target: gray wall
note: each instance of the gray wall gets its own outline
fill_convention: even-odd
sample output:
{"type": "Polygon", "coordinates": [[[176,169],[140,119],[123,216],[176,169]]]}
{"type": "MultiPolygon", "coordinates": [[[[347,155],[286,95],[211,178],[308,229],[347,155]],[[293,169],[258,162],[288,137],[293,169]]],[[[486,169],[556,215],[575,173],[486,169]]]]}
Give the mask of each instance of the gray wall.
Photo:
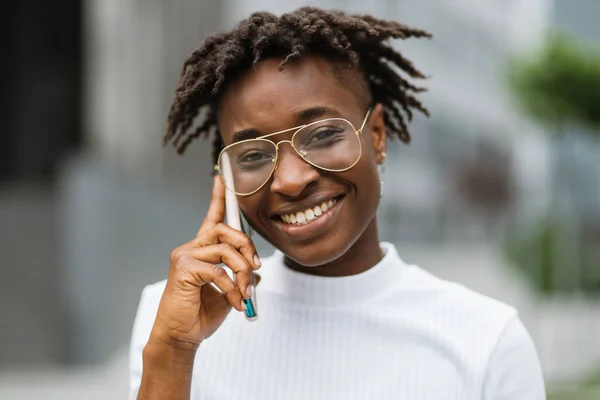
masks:
{"type": "Polygon", "coordinates": [[[183,60],[206,36],[219,28],[221,19],[221,2],[182,0],[178,2],[121,0],[86,0],[84,23],[86,31],[85,131],[89,150],[65,165],[59,187],[59,209],[63,299],[68,321],[65,339],[70,361],[92,363],[102,361],[127,343],[139,295],[144,285],[166,277],[169,251],[190,238],[201,221],[211,181],[208,143],[198,144],[184,157],[178,157],[172,148],[163,149],[161,136],[183,60]]]}

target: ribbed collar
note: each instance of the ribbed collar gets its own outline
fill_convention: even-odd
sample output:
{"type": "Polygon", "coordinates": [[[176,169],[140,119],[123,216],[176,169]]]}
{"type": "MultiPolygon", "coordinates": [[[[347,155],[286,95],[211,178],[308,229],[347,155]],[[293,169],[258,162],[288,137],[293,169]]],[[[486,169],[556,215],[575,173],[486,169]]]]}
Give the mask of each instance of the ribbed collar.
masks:
{"type": "Polygon", "coordinates": [[[262,278],[257,291],[265,290],[279,294],[293,302],[324,307],[347,305],[363,301],[381,292],[384,287],[397,281],[404,265],[397,252],[395,246],[389,243],[384,242],[380,244],[384,256],[380,262],[370,269],[360,274],[342,277],[324,277],[307,274],[295,271],[284,265],[284,256],[280,251],[276,251],[272,256],[265,260],[263,267],[258,271],[262,278]]]}

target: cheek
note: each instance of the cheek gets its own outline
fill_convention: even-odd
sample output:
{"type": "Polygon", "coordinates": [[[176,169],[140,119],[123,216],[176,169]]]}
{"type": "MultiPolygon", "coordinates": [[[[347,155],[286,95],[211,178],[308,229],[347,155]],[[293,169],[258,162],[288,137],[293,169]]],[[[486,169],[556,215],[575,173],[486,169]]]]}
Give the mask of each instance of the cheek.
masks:
{"type": "Polygon", "coordinates": [[[364,172],[362,178],[362,186],[358,186],[359,196],[362,201],[366,211],[370,213],[374,213],[379,204],[380,198],[380,177],[377,165],[373,160],[369,160],[364,167],[364,172]]]}
{"type": "Polygon", "coordinates": [[[369,186],[379,191],[380,178],[378,165],[376,160],[375,151],[371,142],[367,137],[363,137],[363,153],[360,162],[359,162],[364,170],[364,174],[368,181],[369,186]]]}
{"type": "Polygon", "coordinates": [[[256,225],[258,210],[259,210],[260,198],[252,198],[255,196],[250,196],[248,197],[238,197],[238,204],[241,211],[245,217],[248,221],[250,223],[254,226],[256,225]]]}
{"type": "Polygon", "coordinates": [[[344,179],[351,183],[355,187],[356,197],[355,201],[360,213],[366,213],[371,214],[378,205],[380,196],[380,179],[377,165],[372,159],[366,158],[355,165],[355,166],[344,179]]]}
{"type": "Polygon", "coordinates": [[[361,178],[363,182],[365,187],[374,188],[378,188],[380,179],[379,173],[378,166],[371,154],[368,155],[371,157],[364,157],[359,164],[361,168],[361,178]]]}

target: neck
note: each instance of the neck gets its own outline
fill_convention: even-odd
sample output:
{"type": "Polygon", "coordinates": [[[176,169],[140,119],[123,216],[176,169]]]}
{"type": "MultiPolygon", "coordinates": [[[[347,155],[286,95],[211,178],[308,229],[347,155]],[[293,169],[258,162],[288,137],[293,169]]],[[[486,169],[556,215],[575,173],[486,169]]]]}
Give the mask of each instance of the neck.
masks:
{"type": "Polygon", "coordinates": [[[348,250],[341,256],[333,261],[323,265],[314,267],[306,267],[301,265],[286,257],[284,262],[287,267],[293,270],[303,273],[320,276],[335,277],[349,276],[359,274],[368,270],[380,262],[383,257],[383,253],[380,247],[378,233],[376,218],[373,219],[362,234],[348,250]]]}

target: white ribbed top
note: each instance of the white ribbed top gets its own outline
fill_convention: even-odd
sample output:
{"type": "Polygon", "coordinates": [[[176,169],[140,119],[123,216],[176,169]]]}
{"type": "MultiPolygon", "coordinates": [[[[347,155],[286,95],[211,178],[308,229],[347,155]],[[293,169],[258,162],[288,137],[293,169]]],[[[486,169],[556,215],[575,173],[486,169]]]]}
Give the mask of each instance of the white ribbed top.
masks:
{"type": "MultiPolygon", "coordinates": [[[[263,260],[262,279],[257,289],[259,320],[249,323],[241,313],[233,311],[215,334],[201,345],[195,359],[191,400],[320,400],[396,399],[409,400],[545,400],[544,386],[537,354],[529,336],[513,308],[452,283],[441,280],[415,266],[405,265],[392,244],[381,243],[385,256],[379,264],[364,273],[347,277],[319,277],[296,272],[284,266],[281,252],[263,260]]],[[[142,350],[149,337],[165,281],[144,288],[134,327],[131,347],[130,398],[135,399],[142,372],[142,350]]]]}

